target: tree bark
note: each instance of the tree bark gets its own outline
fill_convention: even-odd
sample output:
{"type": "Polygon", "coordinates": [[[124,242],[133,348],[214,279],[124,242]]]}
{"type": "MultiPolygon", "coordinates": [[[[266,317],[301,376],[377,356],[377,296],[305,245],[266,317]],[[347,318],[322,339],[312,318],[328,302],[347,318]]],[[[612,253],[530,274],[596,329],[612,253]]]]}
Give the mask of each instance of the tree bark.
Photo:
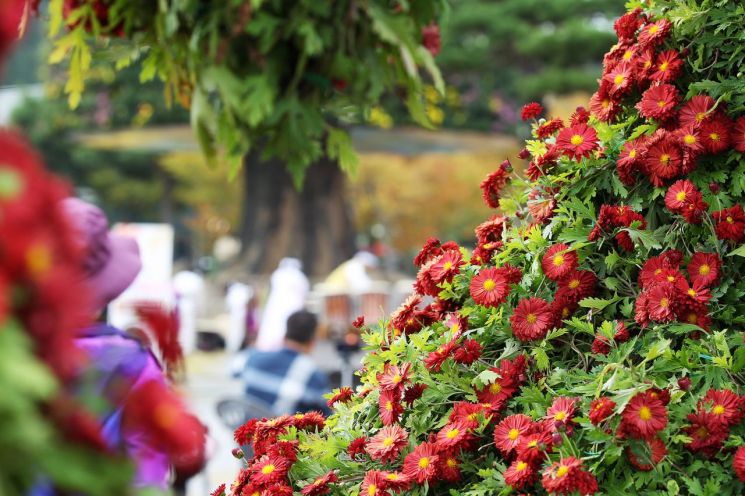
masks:
{"type": "Polygon", "coordinates": [[[270,274],[283,257],[295,257],[302,260],[306,274],[318,277],[325,276],[339,264],[353,255],[355,248],[355,234],[351,207],[346,197],[345,176],[334,160],[324,157],[307,168],[304,185],[300,191],[296,189],[284,163],[278,159],[262,160],[258,149],[244,157],[244,168],[243,215],[241,229],[242,253],[242,265],[254,274],[270,274]]]}

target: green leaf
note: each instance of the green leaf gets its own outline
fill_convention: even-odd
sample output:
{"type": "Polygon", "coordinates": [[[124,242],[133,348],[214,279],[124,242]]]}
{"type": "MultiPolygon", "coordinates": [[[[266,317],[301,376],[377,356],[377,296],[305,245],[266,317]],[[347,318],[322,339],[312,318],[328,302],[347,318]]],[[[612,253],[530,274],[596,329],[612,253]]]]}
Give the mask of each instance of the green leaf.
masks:
{"type": "Polygon", "coordinates": [[[589,308],[600,310],[604,309],[607,306],[620,300],[620,298],[617,296],[611,299],[592,298],[594,297],[585,298],[579,302],[580,307],[589,308]]]}
{"type": "Polygon", "coordinates": [[[736,256],[745,257],[745,243],[729,253],[728,254],[727,256],[736,256]]]}
{"type": "Polygon", "coordinates": [[[351,139],[349,135],[346,131],[336,128],[330,128],[328,134],[326,148],[327,153],[330,158],[339,162],[341,169],[348,173],[353,175],[356,173],[358,164],[358,157],[353,147],[351,139]]]}

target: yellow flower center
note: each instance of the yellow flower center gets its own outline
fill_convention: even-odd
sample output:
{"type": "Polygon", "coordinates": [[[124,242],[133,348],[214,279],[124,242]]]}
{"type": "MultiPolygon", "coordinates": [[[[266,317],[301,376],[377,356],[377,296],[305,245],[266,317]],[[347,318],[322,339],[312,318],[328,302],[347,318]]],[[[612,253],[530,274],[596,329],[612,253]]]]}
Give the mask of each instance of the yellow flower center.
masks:
{"type": "Polygon", "coordinates": [[[27,269],[33,276],[43,274],[49,271],[52,265],[52,257],[49,250],[46,246],[39,244],[33,246],[27,251],[26,260],[27,269]]]}
{"type": "Polygon", "coordinates": [[[492,394],[497,394],[501,392],[502,388],[500,384],[495,382],[490,385],[489,390],[492,394]]]}
{"type": "Polygon", "coordinates": [[[368,487],[368,496],[375,496],[377,489],[376,485],[372,484],[371,483],[368,487]]]}
{"type": "Polygon", "coordinates": [[[554,266],[558,266],[556,267],[563,265],[564,261],[565,261],[564,257],[561,255],[555,255],[553,258],[553,262],[554,266]]]}
{"type": "Polygon", "coordinates": [[[453,468],[457,466],[457,462],[456,460],[452,458],[448,458],[446,462],[446,463],[448,467],[453,468]]]}
{"type": "Polygon", "coordinates": [[[628,157],[629,156],[631,158],[635,158],[637,154],[637,150],[636,149],[632,149],[629,153],[628,157]]]}
{"type": "Polygon", "coordinates": [[[496,286],[496,282],[492,279],[488,279],[484,281],[483,285],[483,289],[486,291],[490,291],[494,290],[496,286]]]}
{"type": "Polygon", "coordinates": [[[661,274],[662,270],[662,269],[659,268],[655,270],[654,274],[657,275],[661,274]]]}
{"type": "Polygon", "coordinates": [[[685,200],[686,196],[686,195],[685,191],[681,191],[676,194],[676,200],[681,202],[685,200]]]}
{"type": "Polygon", "coordinates": [[[453,264],[452,262],[448,261],[449,262],[445,262],[443,265],[444,270],[449,270],[452,268],[453,264]]]}
{"type": "Polygon", "coordinates": [[[667,104],[667,102],[663,100],[659,100],[657,103],[658,107],[661,108],[665,107],[667,104]]]}
{"type": "Polygon", "coordinates": [[[385,409],[388,411],[392,411],[393,409],[393,405],[391,401],[387,401],[385,405],[385,409]]]}
{"type": "Polygon", "coordinates": [[[734,221],[733,217],[729,216],[726,219],[727,223],[733,224],[734,222],[734,221]]]}
{"type": "Polygon", "coordinates": [[[562,411],[558,411],[554,416],[554,419],[558,421],[562,421],[563,420],[567,417],[566,412],[562,411]]]}
{"type": "Polygon", "coordinates": [[[670,157],[671,158],[669,154],[663,154],[662,156],[661,154],[660,161],[661,163],[666,164],[670,161],[670,157]]]}
{"type": "Polygon", "coordinates": [[[720,137],[718,133],[714,132],[712,134],[711,132],[709,136],[712,141],[719,141],[720,137]]]}
{"type": "Polygon", "coordinates": [[[449,439],[453,439],[459,435],[459,429],[455,428],[453,429],[452,429],[446,433],[446,437],[449,439]]]}
{"type": "Polygon", "coordinates": [[[687,292],[689,296],[695,297],[697,295],[696,291],[692,288],[690,288],[687,292]]]}
{"type": "Polygon", "coordinates": [[[697,315],[694,313],[690,313],[687,319],[688,323],[693,324],[697,324],[698,318],[697,320],[697,315]]]}
{"type": "Polygon", "coordinates": [[[624,83],[625,78],[626,77],[622,74],[618,74],[614,79],[614,83],[618,86],[619,86],[624,83]]]}
{"type": "Polygon", "coordinates": [[[650,408],[646,406],[642,406],[639,411],[639,418],[642,420],[647,421],[651,419],[652,418],[652,414],[650,408]]]}
{"type": "Polygon", "coordinates": [[[692,145],[696,143],[696,141],[697,141],[695,136],[691,134],[686,134],[683,139],[684,143],[688,145],[692,145]]]}
{"type": "Polygon", "coordinates": [[[570,314],[570,311],[568,307],[563,307],[562,310],[562,316],[563,318],[567,318],[570,314]]]}
{"type": "Polygon", "coordinates": [[[648,29],[649,34],[655,34],[659,31],[659,27],[655,24],[654,24],[650,26],[649,31],[648,29]]]}
{"type": "Polygon", "coordinates": [[[522,461],[518,461],[516,468],[516,471],[520,472],[525,470],[528,466],[528,465],[526,462],[522,461]]]}
{"type": "Polygon", "coordinates": [[[664,298],[664,296],[660,301],[660,307],[665,308],[666,308],[669,306],[669,302],[668,298],[664,298]]]}
{"type": "Polygon", "coordinates": [[[714,407],[711,412],[717,415],[721,415],[725,413],[725,407],[722,405],[721,404],[714,406],[714,407]]]}
{"type": "Polygon", "coordinates": [[[418,465],[420,469],[425,469],[429,466],[430,462],[429,458],[427,457],[423,457],[419,459],[418,465]]]}
{"type": "Polygon", "coordinates": [[[666,277],[669,282],[673,282],[675,281],[675,277],[671,275],[670,275],[666,277]]]}
{"type": "Polygon", "coordinates": [[[393,382],[396,383],[400,383],[402,379],[402,377],[398,374],[396,374],[392,379],[393,382]]]}
{"type": "Polygon", "coordinates": [[[577,146],[583,144],[584,140],[582,136],[577,134],[576,134],[571,137],[570,141],[572,145],[577,146]]]}
{"type": "Polygon", "coordinates": [[[527,443],[527,446],[530,448],[537,448],[538,444],[538,442],[535,438],[527,443]]]}
{"type": "Polygon", "coordinates": [[[578,286],[579,288],[580,283],[579,279],[572,279],[569,283],[568,285],[570,289],[576,289],[578,286]]]}
{"type": "Polygon", "coordinates": [[[393,481],[397,481],[399,478],[398,474],[394,473],[388,473],[386,476],[387,479],[393,481]]]}
{"type": "Polygon", "coordinates": [[[392,437],[388,437],[383,440],[383,446],[385,447],[389,447],[393,445],[394,444],[394,440],[392,437]]]}
{"type": "Polygon", "coordinates": [[[272,464],[268,464],[263,467],[262,466],[261,472],[262,474],[267,475],[271,474],[275,470],[275,466],[272,464]]]}
{"type": "Polygon", "coordinates": [[[556,476],[558,477],[562,477],[566,476],[569,471],[568,467],[564,465],[560,465],[556,472],[556,476]]]}
{"type": "Polygon", "coordinates": [[[519,433],[518,429],[514,428],[510,430],[508,434],[508,438],[513,441],[517,439],[519,437],[519,433]]]}
{"type": "Polygon", "coordinates": [[[663,72],[667,70],[668,70],[669,63],[668,62],[664,62],[659,66],[659,70],[663,72]]]}
{"type": "Polygon", "coordinates": [[[604,109],[609,107],[611,103],[612,102],[608,99],[604,99],[601,103],[601,105],[604,109]]]}
{"type": "Polygon", "coordinates": [[[703,264],[699,267],[698,272],[701,275],[708,275],[710,272],[710,266],[707,264],[703,264]]]}
{"type": "Polygon", "coordinates": [[[695,117],[696,121],[701,122],[705,119],[706,115],[706,113],[704,112],[698,112],[695,117]]]}
{"type": "Polygon", "coordinates": [[[532,313],[529,313],[526,317],[526,321],[530,324],[535,324],[537,320],[537,318],[536,314],[532,313]]]}

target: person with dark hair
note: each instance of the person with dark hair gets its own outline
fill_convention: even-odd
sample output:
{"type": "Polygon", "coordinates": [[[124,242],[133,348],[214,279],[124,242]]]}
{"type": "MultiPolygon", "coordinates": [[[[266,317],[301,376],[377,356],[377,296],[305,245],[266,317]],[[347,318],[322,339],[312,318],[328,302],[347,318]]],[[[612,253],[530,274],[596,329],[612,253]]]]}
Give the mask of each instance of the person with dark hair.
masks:
{"type": "Polygon", "coordinates": [[[245,391],[248,400],[276,415],[291,414],[315,410],[330,413],[323,395],[330,391],[327,377],[318,367],[308,355],[314,346],[317,320],[314,314],[303,309],[292,314],[287,320],[287,328],[283,347],[276,351],[246,350],[242,356],[242,362],[236,368],[236,374],[242,378],[246,387],[245,391]]]}

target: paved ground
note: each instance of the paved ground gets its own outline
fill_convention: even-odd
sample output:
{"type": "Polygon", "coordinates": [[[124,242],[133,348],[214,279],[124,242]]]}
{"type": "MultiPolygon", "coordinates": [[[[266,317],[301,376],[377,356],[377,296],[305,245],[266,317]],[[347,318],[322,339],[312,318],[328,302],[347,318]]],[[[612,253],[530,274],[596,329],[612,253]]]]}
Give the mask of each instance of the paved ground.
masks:
{"type": "MultiPolygon", "coordinates": [[[[183,391],[193,411],[209,429],[210,436],[209,451],[209,462],[204,472],[190,481],[187,492],[189,496],[206,496],[222,482],[230,484],[240,469],[240,462],[231,457],[231,450],[235,445],[232,439],[232,432],[222,424],[216,413],[216,405],[219,400],[230,397],[240,396],[242,392],[241,381],[231,378],[229,373],[231,357],[223,352],[197,352],[186,359],[187,379],[183,391]]],[[[327,371],[339,370],[343,364],[332,343],[319,342],[314,351],[313,358],[320,367],[327,371]]],[[[362,355],[357,355],[354,360],[358,363],[362,355]]]]}

